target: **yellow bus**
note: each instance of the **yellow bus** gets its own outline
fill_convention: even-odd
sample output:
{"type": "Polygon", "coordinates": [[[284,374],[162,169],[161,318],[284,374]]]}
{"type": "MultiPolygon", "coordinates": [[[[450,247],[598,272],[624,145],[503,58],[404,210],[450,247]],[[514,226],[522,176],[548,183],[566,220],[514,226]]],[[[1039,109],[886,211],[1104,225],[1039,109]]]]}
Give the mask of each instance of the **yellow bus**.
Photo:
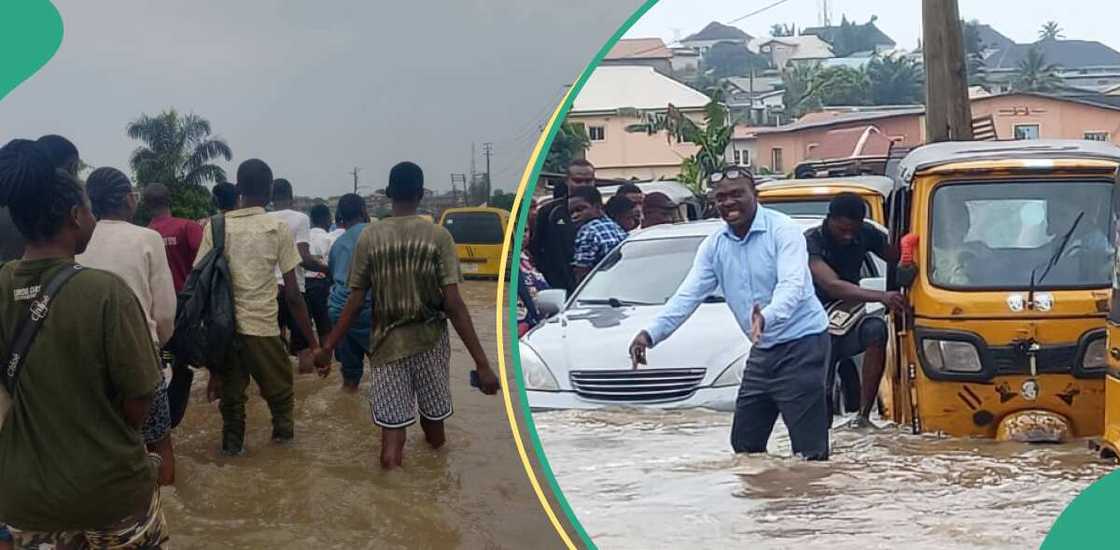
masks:
{"type": "Polygon", "coordinates": [[[509,219],[509,212],[502,209],[486,207],[447,208],[442,215],[439,223],[450,232],[455,241],[462,271],[465,277],[495,278],[499,276],[502,248],[509,219]]]}

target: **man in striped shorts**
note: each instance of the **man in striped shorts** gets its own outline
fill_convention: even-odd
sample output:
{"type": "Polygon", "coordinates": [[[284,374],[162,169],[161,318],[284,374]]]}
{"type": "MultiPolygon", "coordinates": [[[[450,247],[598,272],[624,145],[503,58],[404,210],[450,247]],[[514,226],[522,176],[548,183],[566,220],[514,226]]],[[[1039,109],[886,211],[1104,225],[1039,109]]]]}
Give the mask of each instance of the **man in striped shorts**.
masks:
{"type": "Polygon", "coordinates": [[[366,292],[372,293],[373,327],[370,338],[369,357],[373,375],[370,396],[373,422],[382,428],[381,465],[387,470],[401,465],[407,427],[419,419],[428,444],[437,449],[445,443],[444,420],[453,414],[448,372],[450,353],[447,320],[451,322],[476,364],[481,392],[495,394],[499,383],[482,349],[458,287],[461,277],[454,243],[449,231],[417,215],[417,209],[424,194],[422,170],[415,164],[403,161],[391,169],[387,194],[392,202],[392,216],[367,225],[354,248],[349,277],[350,296],[334,327],[315,359],[320,369],[330,368],[331,355],[365,302],[366,292]]]}

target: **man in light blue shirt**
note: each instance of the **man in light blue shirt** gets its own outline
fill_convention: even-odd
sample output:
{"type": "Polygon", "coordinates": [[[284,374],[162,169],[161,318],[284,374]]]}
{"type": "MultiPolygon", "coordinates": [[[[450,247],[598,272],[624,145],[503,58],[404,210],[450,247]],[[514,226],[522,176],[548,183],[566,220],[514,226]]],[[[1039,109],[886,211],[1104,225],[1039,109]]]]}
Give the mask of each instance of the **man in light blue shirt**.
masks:
{"type": "Polygon", "coordinates": [[[816,296],[809,267],[806,241],[801,226],[782,213],[758,206],[753,177],[747,169],[735,167],[711,175],[717,208],[727,226],[708,237],[700,246],[689,274],[652,325],[637,335],[629,348],[636,367],[645,363],[646,351],[663,341],[685,322],[706,298],[720,288],[740,328],[754,343],[742,375],[730,441],[735,452],[763,453],[779,413],[788,427],[793,453],[811,460],[827,460],[829,452],[828,437],[829,423],[825,381],[830,351],[827,316],[816,296]]]}
{"type": "MultiPolygon", "coordinates": [[[[328,302],[328,309],[331,322],[337,323],[351,292],[348,282],[351,262],[355,246],[368,221],[365,202],[359,195],[350,193],[342,196],[338,201],[337,213],[345,232],[335,240],[329,251],[329,265],[332,281],[328,302]]],[[[364,370],[364,361],[368,351],[372,321],[371,296],[367,293],[365,304],[347,332],[335,350],[335,358],[340,362],[343,381],[342,389],[350,393],[357,393],[364,370]]]]}

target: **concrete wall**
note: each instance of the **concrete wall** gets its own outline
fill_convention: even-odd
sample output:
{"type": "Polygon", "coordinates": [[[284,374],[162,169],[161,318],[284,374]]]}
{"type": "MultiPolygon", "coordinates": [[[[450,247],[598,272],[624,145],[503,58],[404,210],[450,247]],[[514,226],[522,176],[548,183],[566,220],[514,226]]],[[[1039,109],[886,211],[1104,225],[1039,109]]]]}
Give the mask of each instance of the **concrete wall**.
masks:
{"type": "MultiPolygon", "coordinates": [[[[676,143],[675,139],[667,138],[665,132],[649,135],[642,133],[630,133],[625,130],[626,126],[640,122],[636,118],[607,115],[585,115],[574,113],[569,115],[568,122],[584,124],[590,137],[592,127],[604,127],[605,135],[603,141],[593,141],[585,156],[596,168],[597,176],[605,178],[625,178],[637,177],[643,179],[655,178],[662,175],[675,176],[679,173],[679,167],[682,160],[696,153],[699,148],[689,143],[676,143]]],[[[697,113],[687,115],[698,122],[703,122],[702,114],[697,113]]]]}
{"type": "Polygon", "coordinates": [[[1038,124],[1039,138],[1068,139],[1085,139],[1087,132],[1107,133],[1108,141],[1115,142],[1120,135],[1120,111],[1029,95],[1010,95],[977,99],[972,102],[972,112],[974,117],[993,115],[997,133],[999,139],[1014,139],[1014,126],[1038,124]]]}

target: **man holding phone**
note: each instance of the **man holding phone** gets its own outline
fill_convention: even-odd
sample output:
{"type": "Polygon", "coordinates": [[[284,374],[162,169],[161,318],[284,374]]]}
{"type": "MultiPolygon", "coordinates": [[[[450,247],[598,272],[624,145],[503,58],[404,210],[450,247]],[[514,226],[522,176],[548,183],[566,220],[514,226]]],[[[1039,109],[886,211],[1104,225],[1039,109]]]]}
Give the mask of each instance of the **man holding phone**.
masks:
{"type": "Polygon", "coordinates": [[[809,460],[827,460],[829,455],[829,421],[825,385],[830,346],[827,317],[815,293],[809,267],[806,241],[799,225],[784,214],[759,206],[753,177],[746,168],[732,167],[710,176],[717,206],[726,227],[712,234],[700,245],[690,272],[651,326],[636,336],[629,349],[635,368],[646,363],[647,350],[670,337],[715,290],[722,288],[728,305],[742,330],[753,342],[743,373],[732,426],[731,443],[736,453],[763,453],[779,413],[789,430],[793,453],[809,460]]]}

